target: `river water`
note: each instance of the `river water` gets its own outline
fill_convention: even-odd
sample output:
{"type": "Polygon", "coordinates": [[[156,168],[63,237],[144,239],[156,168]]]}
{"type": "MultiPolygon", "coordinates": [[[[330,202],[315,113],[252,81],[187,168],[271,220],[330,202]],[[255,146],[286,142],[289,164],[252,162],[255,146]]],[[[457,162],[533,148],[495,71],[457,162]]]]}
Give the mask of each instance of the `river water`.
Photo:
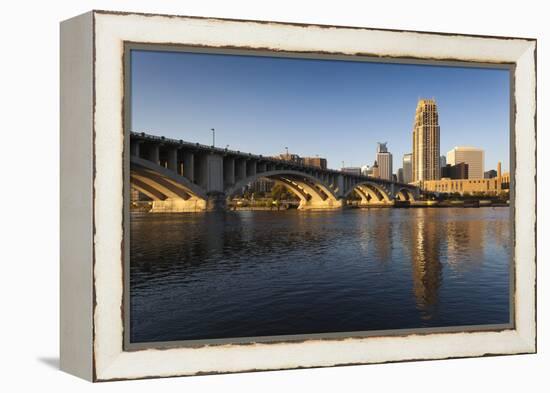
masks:
{"type": "Polygon", "coordinates": [[[132,214],[130,242],[130,341],[134,343],[185,340],[248,337],[472,325],[509,323],[510,260],[512,251],[509,207],[495,208],[390,208],[308,212],[294,210],[275,212],[254,211],[178,214],[132,214]]]}

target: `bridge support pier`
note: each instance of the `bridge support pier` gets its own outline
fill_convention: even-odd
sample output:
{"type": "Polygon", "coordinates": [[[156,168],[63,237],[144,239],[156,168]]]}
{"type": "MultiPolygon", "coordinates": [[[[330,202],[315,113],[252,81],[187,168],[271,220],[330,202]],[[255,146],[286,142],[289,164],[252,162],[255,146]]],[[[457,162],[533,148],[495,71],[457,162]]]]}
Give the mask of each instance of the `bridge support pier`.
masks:
{"type": "Polygon", "coordinates": [[[192,152],[183,151],[183,176],[187,178],[191,183],[194,183],[194,156],[192,152]]]}
{"type": "Polygon", "coordinates": [[[208,199],[204,202],[206,202],[205,206],[205,210],[210,211],[222,211],[226,209],[227,205],[226,197],[225,194],[220,192],[221,193],[213,193],[208,195],[208,199]]]}
{"type": "Polygon", "coordinates": [[[176,148],[172,148],[168,150],[168,157],[167,168],[172,171],[177,173],[178,169],[177,166],[178,162],[177,157],[177,150],[176,148]]]}

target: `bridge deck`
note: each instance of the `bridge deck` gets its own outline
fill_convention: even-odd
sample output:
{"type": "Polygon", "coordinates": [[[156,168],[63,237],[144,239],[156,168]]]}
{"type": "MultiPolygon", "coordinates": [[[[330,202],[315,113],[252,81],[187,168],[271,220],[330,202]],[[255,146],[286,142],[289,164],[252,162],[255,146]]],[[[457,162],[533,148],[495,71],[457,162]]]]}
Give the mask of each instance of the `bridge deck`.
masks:
{"type": "Polygon", "coordinates": [[[325,169],[315,166],[298,163],[274,157],[264,156],[260,154],[249,153],[223,148],[196,143],[153,135],[142,132],[130,132],[131,140],[151,143],[173,147],[179,149],[207,152],[224,156],[232,156],[232,157],[275,164],[284,165],[289,169],[301,171],[306,170],[314,171],[318,173],[337,175],[341,175],[347,178],[353,179],[357,181],[368,181],[388,185],[412,189],[419,188],[413,185],[404,183],[394,182],[390,180],[375,178],[363,175],[358,175],[333,169],[325,169]]]}

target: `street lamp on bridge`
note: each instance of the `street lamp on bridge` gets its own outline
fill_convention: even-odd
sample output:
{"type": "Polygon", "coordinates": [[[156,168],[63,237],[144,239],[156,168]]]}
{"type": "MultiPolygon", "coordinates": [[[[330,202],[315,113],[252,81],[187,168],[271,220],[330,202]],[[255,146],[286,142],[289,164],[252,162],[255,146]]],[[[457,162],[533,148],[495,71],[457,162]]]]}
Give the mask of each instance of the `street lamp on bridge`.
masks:
{"type": "Polygon", "coordinates": [[[211,128],[212,134],[212,147],[216,146],[215,145],[215,129],[213,128],[211,128]]]}

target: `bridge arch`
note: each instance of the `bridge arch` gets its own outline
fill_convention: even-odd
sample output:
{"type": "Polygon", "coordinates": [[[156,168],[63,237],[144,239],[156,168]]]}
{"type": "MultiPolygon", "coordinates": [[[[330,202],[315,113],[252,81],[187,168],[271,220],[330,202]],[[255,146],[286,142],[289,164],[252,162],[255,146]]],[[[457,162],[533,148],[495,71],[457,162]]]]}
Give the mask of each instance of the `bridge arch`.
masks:
{"type": "Polygon", "coordinates": [[[174,212],[197,211],[205,210],[207,201],[207,195],[202,189],[185,178],[155,163],[138,157],[131,156],[130,181],[130,186],[147,196],[153,201],[152,212],[174,212]]]}
{"type": "Polygon", "coordinates": [[[415,195],[410,189],[403,187],[399,189],[398,190],[396,194],[397,199],[401,201],[407,201],[414,202],[415,200],[415,195]]]}
{"type": "Polygon", "coordinates": [[[261,178],[267,178],[285,186],[300,199],[299,209],[316,209],[337,208],[342,206],[342,202],[337,196],[334,190],[320,179],[310,174],[292,170],[273,170],[271,171],[261,172],[238,181],[233,185],[226,189],[225,193],[227,198],[231,198],[247,185],[261,178]]]}
{"type": "Polygon", "coordinates": [[[361,204],[363,205],[384,204],[388,204],[392,202],[392,197],[391,199],[390,194],[382,185],[369,181],[365,181],[357,184],[350,188],[345,195],[345,198],[347,198],[354,192],[358,194],[361,198],[361,204]]]}

